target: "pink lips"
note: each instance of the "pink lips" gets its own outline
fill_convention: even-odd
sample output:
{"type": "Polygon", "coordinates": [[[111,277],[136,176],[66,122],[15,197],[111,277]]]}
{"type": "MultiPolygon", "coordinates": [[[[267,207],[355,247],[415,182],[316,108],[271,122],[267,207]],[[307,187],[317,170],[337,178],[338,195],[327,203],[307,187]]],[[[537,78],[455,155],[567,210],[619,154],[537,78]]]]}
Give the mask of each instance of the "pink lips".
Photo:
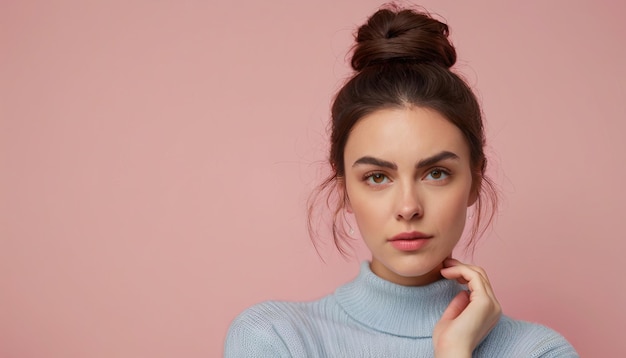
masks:
{"type": "Polygon", "coordinates": [[[433,237],[422,233],[414,231],[415,232],[407,232],[399,234],[389,239],[388,242],[395,248],[401,251],[414,251],[418,250],[428,243],[428,240],[433,237]]]}

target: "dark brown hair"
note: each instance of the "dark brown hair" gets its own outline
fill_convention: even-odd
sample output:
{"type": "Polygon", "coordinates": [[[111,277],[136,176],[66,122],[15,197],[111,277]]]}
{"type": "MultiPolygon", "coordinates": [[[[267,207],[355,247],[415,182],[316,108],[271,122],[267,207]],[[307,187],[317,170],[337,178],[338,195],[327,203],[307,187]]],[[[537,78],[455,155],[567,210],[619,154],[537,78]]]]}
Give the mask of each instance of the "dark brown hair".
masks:
{"type": "Polygon", "coordinates": [[[344,221],[345,196],[343,184],[345,174],[344,161],[344,148],[352,128],[363,117],[377,110],[389,108],[407,108],[413,106],[429,108],[437,111],[462,131],[470,150],[470,164],[473,174],[473,191],[478,194],[474,223],[467,248],[472,248],[476,237],[483,233],[492,221],[497,205],[497,196],[494,185],[485,175],[487,161],[484,152],[485,140],[481,109],[476,97],[465,81],[449,69],[456,63],[456,52],[448,37],[448,26],[425,13],[409,9],[401,9],[395,6],[388,6],[375,12],[358,30],[352,56],[351,65],[355,72],[337,93],[332,104],[330,130],[330,152],[329,159],[331,173],[314,192],[309,203],[309,232],[315,244],[316,231],[313,222],[313,212],[320,198],[325,195],[328,209],[334,206],[332,232],[335,245],[342,254],[346,254],[349,236],[345,234],[344,221]]]}

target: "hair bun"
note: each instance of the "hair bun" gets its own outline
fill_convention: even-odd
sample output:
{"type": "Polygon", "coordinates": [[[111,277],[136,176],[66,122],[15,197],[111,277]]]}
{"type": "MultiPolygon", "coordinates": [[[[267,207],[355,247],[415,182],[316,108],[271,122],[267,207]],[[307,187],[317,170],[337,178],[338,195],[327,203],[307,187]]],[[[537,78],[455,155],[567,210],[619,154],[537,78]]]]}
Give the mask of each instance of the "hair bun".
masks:
{"type": "Polygon", "coordinates": [[[360,27],[356,35],[356,43],[351,62],[353,69],[359,71],[372,64],[386,63],[396,61],[427,62],[436,63],[446,68],[453,66],[456,61],[456,51],[448,39],[448,26],[426,14],[408,10],[381,9],[372,15],[365,24],[360,27]]]}

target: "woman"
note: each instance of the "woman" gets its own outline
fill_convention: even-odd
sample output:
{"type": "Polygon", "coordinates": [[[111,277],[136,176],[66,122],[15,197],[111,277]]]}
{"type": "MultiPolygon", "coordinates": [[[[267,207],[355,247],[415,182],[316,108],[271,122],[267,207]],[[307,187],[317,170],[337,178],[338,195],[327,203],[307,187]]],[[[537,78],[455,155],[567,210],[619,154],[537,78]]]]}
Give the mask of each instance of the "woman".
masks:
{"type": "Polygon", "coordinates": [[[451,255],[463,232],[469,206],[476,207],[471,243],[493,214],[495,194],[485,172],[484,138],[481,111],[475,96],[465,82],[450,70],[456,60],[455,49],[448,40],[448,27],[424,13],[387,7],[378,11],[358,31],[351,64],[356,73],[338,92],[333,104],[330,159],[332,174],[320,187],[320,192],[340,194],[332,233],[340,251],[346,236],[339,221],[345,211],[353,214],[362,238],[372,254],[371,262],[364,263],[357,278],[319,301],[299,303],[289,302],[266,302],[248,309],[233,322],[227,336],[225,355],[229,357],[447,357],[577,357],[574,348],[559,334],[543,326],[514,320],[503,315],[484,270],[452,259],[451,255]]]}

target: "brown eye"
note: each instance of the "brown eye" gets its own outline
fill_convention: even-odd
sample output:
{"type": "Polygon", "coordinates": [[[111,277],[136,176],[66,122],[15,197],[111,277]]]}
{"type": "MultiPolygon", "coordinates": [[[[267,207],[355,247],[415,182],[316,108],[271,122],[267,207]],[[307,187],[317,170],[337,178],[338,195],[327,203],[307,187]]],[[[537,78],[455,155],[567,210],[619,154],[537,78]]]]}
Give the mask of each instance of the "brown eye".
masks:
{"type": "Polygon", "coordinates": [[[381,174],[374,174],[372,175],[372,179],[375,183],[379,184],[383,182],[385,178],[385,176],[381,174]]]}
{"type": "Polygon", "coordinates": [[[389,180],[389,179],[385,174],[379,173],[372,173],[365,178],[366,182],[370,185],[375,185],[386,184],[389,180]]]}
{"type": "Polygon", "coordinates": [[[428,180],[433,180],[437,181],[446,179],[450,174],[450,173],[442,169],[434,169],[429,172],[427,177],[425,178],[428,180]]]}

